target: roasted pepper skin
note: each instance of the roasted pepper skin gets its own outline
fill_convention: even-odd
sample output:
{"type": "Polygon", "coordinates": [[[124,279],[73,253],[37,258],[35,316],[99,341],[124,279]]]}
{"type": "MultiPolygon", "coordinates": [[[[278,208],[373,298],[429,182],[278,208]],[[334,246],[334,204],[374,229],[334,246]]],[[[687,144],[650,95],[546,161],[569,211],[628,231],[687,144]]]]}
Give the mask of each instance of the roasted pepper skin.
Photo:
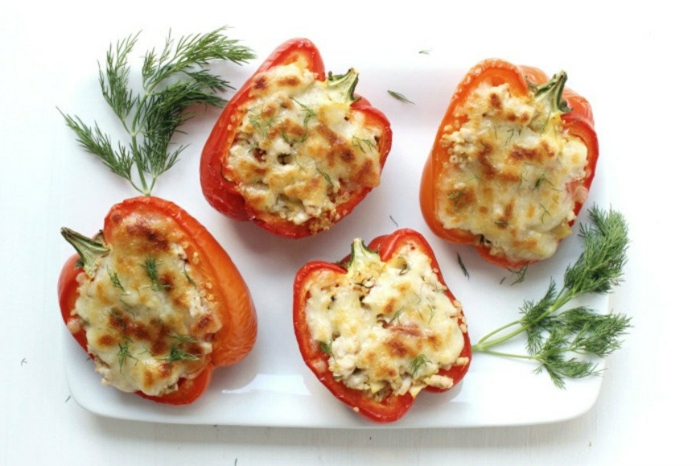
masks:
{"type": "MultiPolygon", "coordinates": [[[[348,271],[347,265],[351,256],[347,256],[337,263],[318,261],[312,261],[303,266],[295,276],[294,287],[293,326],[302,358],[307,366],[324,386],[337,398],[366,419],[378,423],[387,423],[394,422],[402,418],[414,404],[414,398],[410,393],[389,396],[379,401],[367,397],[359,390],[349,388],[340,381],[334,379],[332,372],[328,368],[329,355],[323,351],[318,341],[313,340],[306,320],[305,307],[308,285],[317,271],[324,270],[339,275],[345,275],[348,271]]],[[[378,252],[382,262],[388,261],[403,244],[410,241],[418,245],[418,248],[430,258],[433,270],[437,273],[440,283],[446,286],[433,251],[423,236],[416,231],[409,229],[400,229],[392,233],[375,238],[367,245],[367,249],[378,252]]],[[[464,332],[464,346],[460,356],[468,358],[469,362],[464,365],[453,365],[451,369],[437,372],[453,379],[455,386],[463,379],[469,369],[471,361],[471,345],[468,332],[464,332]]],[[[424,389],[432,392],[442,392],[447,390],[429,386],[424,389]]],[[[456,299],[448,288],[445,293],[452,301],[456,299]]]]}
{"type": "MultiPolygon", "coordinates": [[[[193,379],[182,380],[177,391],[161,396],[149,396],[137,391],[139,396],[161,403],[175,405],[190,404],[202,395],[208,387],[214,369],[236,363],[243,359],[252,349],[257,337],[257,315],[251,295],[243,278],[225,250],[199,222],[174,203],[153,196],[142,196],[125,200],[111,208],[104,221],[103,233],[105,244],[110,248],[119,248],[111,240],[111,229],[118,220],[128,215],[138,214],[162,216],[173,219],[188,243],[185,248],[190,258],[196,254],[199,260],[197,267],[201,274],[214,284],[211,291],[220,305],[220,319],[223,327],[215,334],[210,360],[201,373],[193,379]]],[[[82,328],[75,328],[72,314],[79,296],[78,276],[85,270],[78,265],[79,257],[76,253],[65,262],[58,280],[58,295],[62,318],[79,345],[88,353],[86,331],[82,328]]]]}
{"type": "MultiPolygon", "coordinates": [[[[248,79],[227,104],[211,132],[203,149],[200,161],[200,181],[203,193],[208,202],[218,211],[234,220],[251,221],[275,235],[297,239],[315,234],[306,223],[298,225],[282,219],[263,219],[260,212],[247,205],[244,198],[236,191],[236,183],[229,181],[223,176],[224,162],[233,143],[236,128],[240,122],[237,112],[251,100],[249,93],[257,75],[277,66],[296,62],[300,56],[305,57],[311,72],[315,73],[318,81],[325,81],[326,77],[325,65],[318,49],[309,39],[295,38],[284,42],[265,60],[254,74],[248,79]]],[[[380,163],[383,168],[392,144],[392,132],[388,119],[365,98],[355,94],[356,100],[352,103],[351,108],[364,114],[368,121],[373,122],[383,129],[384,136],[379,142],[380,163]]],[[[361,191],[344,203],[337,206],[338,217],[336,223],[346,216],[364,199],[372,188],[368,188],[361,191]]]]}
{"type": "MultiPolygon", "coordinates": [[[[440,143],[445,126],[450,123],[462,124],[467,118],[455,116],[456,110],[481,83],[490,82],[494,87],[506,83],[510,85],[511,91],[515,96],[525,96],[533,85],[538,85],[548,82],[550,78],[540,69],[528,66],[518,66],[499,59],[488,59],[475,66],[465,75],[452,96],[436,136],[434,144],[425,164],[420,185],[420,205],[423,216],[428,226],[438,237],[454,243],[473,245],[485,260],[501,267],[512,269],[520,269],[536,261],[510,261],[506,258],[490,254],[490,248],[483,244],[480,237],[466,230],[445,228],[437,217],[436,193],[435,188],[440,181],[443,162],[449,159],[447,149],[440,143]]],[[[561,115],[565,130],[581,139],[588,150],[586,176],[579,185],[570,188],[582,187],[589,190],[595,174],[599,151],[597,134],[594,129],[594,122],[591,106],[587,99],[566,87],[561,95],[571,110],[561,115]]],[[[574,212],[577,217],[582,207],[583,202],[576,202],[574,212]]],[[[575,223],[575,218],[569,222],[570,226],[575,223]]]]}

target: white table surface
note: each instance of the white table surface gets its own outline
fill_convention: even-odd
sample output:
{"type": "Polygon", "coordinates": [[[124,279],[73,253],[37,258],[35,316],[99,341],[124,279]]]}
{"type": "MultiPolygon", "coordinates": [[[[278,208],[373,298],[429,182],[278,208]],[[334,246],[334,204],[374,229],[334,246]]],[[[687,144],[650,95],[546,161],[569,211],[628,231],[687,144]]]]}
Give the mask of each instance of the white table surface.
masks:
{"type": "MultiPolygon", "coordinates": [[[[166,7],[128,0],[117,2],[0,3],[0,247],[3,325],[0,340],[3,380],[0,384],[0,464],[51,464],[62,458],[74,464],[91,464],[99,460],[111,464],[437,464],[697,464],[695,422],[700,415],[695,379],[695,335],[700,325],[694,266],[699,263],[696,222],[699,113],[697,49],[700,39],[694,13],[682,2],[636,2],[632,8],[599,1],[562,5],[557,2],[448,3],[434,0],[412,6],[381,6],[378,2],[356,1],[344,5],[328,2],[273,2],[272,7],[261,2],[170,2],[166,7]],[[437,64],[453,57],[469,69],[475,57],[499,57],[526,64],[558,63],[578,80],[576,89],[592,100],[601,144],[601,160],[609,175],[611,204],[629,220],[632,240],[625,282],[612,297],[613,309],[633,316],[633,327],[622,348],[609,359],[599,399],[590,411],[570,421],[534,426],[457,429],[305,429],[261,427],[179,426],[113,420],[92,415],[74,402],[64,377],[63,329],[54,289],[65,251],[58,230],[62,223],[62,149],[71,138],[55,107],[68,105],[76,91],[95,84],[97,64],[110,42],[142,29],[146,43],[158,47],[170,27],[176,35],[208,31],[223,25],[231,26],[230,35],[243,41],[263,57],[286,38],[309,36],[335,64],[366,53],[378,58],[429,49],[437,64]]],[[[86,198],[100,183],[86,183],[86,198]]]]}

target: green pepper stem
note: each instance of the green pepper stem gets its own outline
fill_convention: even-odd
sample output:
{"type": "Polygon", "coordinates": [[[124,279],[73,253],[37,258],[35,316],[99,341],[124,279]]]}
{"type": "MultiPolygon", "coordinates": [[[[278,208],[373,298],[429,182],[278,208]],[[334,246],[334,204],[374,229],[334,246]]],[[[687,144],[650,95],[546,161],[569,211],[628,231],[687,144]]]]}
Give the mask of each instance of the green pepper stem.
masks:
{"type": "Polygon", "coordinates": [[[537,100],[551,99],[551,108],[557,109],[562,113],[567,113],[572,110],[569,106],[565,99],[563,99],[563,93],[567,79],[567,75],[565,71],[561,71],[553,76],[551,80],[543,84],[536,86],[532,86],[537,100]]]}
{"type": "Polygon", "coordinates": [[[108,254],[110,250],[104,243],[101,232],[94,238],[87,237],[66,227],[61,227],[61,235],[74,247],[80,258],[76,263],[76,267],[82,267],[90,278],[94,278],[94,264],[97,259],[108,254]]]}
{"type": "Polygon", "coordinates": [[[328,74],[327,84],[329,89],[335,94],[333,100],[337,100],[343,102],[347,102],[351,103],[360,99],[354,96],[354,92],[359,79],[359,74],[356,70],[351,68],[344,75],[333,75],[330,71],[328,74]]]}
{"type": "Polygon", "coordinates": [[[363,239],[357,238],[352,241],[350,258],[345,268],[350,271],[352,269],[357,265],[355,260],[359,254],[367,255],[370,254],[377,254],[376,251],[369,250],[362,240],[363,239]]]}

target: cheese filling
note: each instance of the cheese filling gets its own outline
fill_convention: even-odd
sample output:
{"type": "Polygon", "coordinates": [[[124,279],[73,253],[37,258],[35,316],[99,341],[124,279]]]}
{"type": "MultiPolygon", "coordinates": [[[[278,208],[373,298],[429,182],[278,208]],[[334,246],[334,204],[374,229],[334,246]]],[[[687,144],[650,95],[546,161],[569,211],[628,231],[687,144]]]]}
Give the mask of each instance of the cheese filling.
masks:
{"type": "Polygon", "coordinates": [[[147,395],[160,396],[177,390],[179,379],[196,377],[208,362],[212,347],[211,338],[222,327],[216,313],[216,304],[210,292],[212,284],[200,283],[196,268],[198,258],[195,252],[191,258],[185,253],[188,245],[180,236],[172,220],[154,217],[145,218],[140,214],[122,219],[112,232],[111,241],[121,247],[111,249],[109,253],[95,260],[93,278],[84,273],[79,275],[79,295],[69,328],[85,330],[88,342],[87,349],[95,360],[96,370],[103,378],[102,382],[127,392],[140,391],[147,395]]]}
{"type": "Polygon", "coordinates": [[[239,122],[224,168],[224,177],[236,183],[238,192],[253,210],[286,220],[297,225],[307,223],[314,232],[327,229],[348,212],[337,210],[357,193],[379,186],[381,166],[378,144],[383,135],[380,127],[371,124],[362,112],[351,109],[351,100],[346,93],[337,92],[330,80],[319,81],[303,62],[295,62],[288,65],[275,67],[255,77],[250,93],[253,100],[234,117],[239,122]]]}
{"type": "Polygon", "coordinates": [[[442,169],[444,177],[438,187],[437,216],[445,228],[466,230],[482,238],[493,254],[513,260],[540,260],[553,255],[560,240],[571,233],[569,222],[575,218],[574,209],[576,204],[585,201],[588,192],[580,183],[586,178],[587,148],[581,140],[565,131],[560,114],[549,99],[538,100],[533,93],[523,97],[512,96],[508,84],[493,87],[486,82],[477,88],[458,111],[469,119],[459,127],[445,126],[441,142],[451,156],[442,169]]]}
{"type": "Polygon", "coordinates": [[[408,242],[396,251],[395,256],[386,262],[381,261],[379,254],[367,250],[358,239],[353,245],[353,258],[347,274],[341,276],[331,271],[320,271],[311,280],[305,312],[311,336],[329,356],[328,367],[336,380],[378,399],[391,395],[402,395],[408,392],[415,396],[426,386],[449,388],[454,384],[452,378],[439,374],[441,370],[468,363],[468,358],[460,356],[465,344],[466,322],[459,302],[448,297],[445,286],[440,282],[428,256],[419,250],[414,243],[408,242]]]}

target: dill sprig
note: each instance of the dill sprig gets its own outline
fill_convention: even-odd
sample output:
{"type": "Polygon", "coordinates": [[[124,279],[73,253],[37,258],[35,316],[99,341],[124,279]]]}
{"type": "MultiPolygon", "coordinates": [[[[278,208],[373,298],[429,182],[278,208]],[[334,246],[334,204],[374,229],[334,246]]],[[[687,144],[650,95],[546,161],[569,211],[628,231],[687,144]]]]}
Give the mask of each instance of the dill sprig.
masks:
{"type": "Polygon", "coordinates": [[[131,71],[128,59],[136,44],[139,34],[131,35],[108,48],[104,66],[99,65],[99,82],[103,96],[121,123],[128,139],[127,145],[120,142],[113,144],[109,135],[103,132],[97,124],[90,126],[78,117],[61,113],[67,125],[74,131],[81,146],[101,159],[113,172],[129,181],[134,188],[145,195],[150,195],[157,178],[174,165],[185,146],[171,147],[171,139],[184,123],[195,115],[191,108],[197,105],[222,107],[226,101],[215,94],[231,88],[227,81],[209,71],[206,67],[214,60],[225,60],[240,64],[255,57],[250,49],[223,35],[224,27],[205,34],[188,35],[175,41],[169,33],[161,51],[150,50],[145,54],[141,70],[142,93],[138,93],[131,87],[129,79],[131,71]],[[136,182],[132,170],[135,165],[138,178],[136,182]]]}
{"type": "Polygon", "coordinates": [[[626,221],[620,213],[612,210],[605,212],[594,206],[590,211],[592,224],[582,226],[580,234],[584,242],[584,249],[576,262],[568,266],[564,275],[563,287],[559,290],[553,278],[544,296],[538,301],[526,301],[521,309],[521,318],[505,325],[484,336],[472,347],[472,351],[502,356],[533,360],[538,363],[537,372],[546,371],[557,387],[563,388],[567,378],[580,378],[600,374],[593,357],[604,358],[620,347],[620,339],[631,326],[629,317],[621,314],[601,314],[584,306],[561,310],[573,299],[589,293],[608,293],[621,283],[629,241],[626,221]],[[526,355],[499,352],[491,349],[522,333],[527,336],[526,355]]]}

